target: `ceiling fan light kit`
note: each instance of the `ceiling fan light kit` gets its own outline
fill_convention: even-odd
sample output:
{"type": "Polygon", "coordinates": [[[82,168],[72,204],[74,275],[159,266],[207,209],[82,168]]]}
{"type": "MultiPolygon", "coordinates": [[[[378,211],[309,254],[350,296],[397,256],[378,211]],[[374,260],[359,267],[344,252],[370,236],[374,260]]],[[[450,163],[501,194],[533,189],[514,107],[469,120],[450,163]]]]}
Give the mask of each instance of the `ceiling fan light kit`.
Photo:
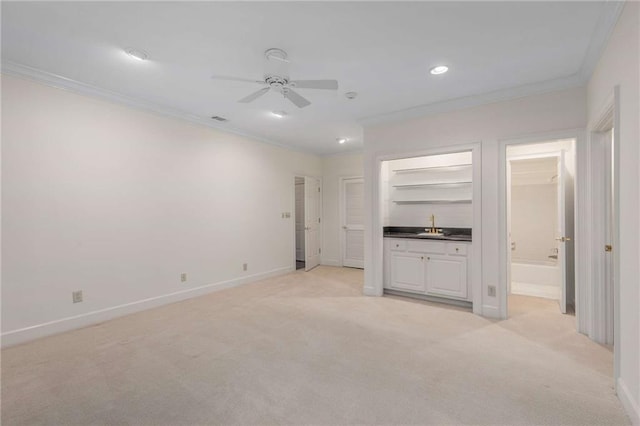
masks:
{"type": "Polygon", "coordinates": [[[448,70],[449,69],[448,66],[442,65],[438,65],[440,66],[436,66],[430,69],[430,73],[433,75],[438,75],[446,73],[448,70]]]}
{"type": "Polygon", "coordinates": [[[148,53],[144,50],[131,47],[125,49],[125,53],[131,57],[139,61],[144,61],[148,59],[149,57],[148,53]]]}
{"type": "MultiPolygon", "coordinates": [[[[283,72],[279,74],[266,74],[263,81],[241,78],[225,76],[213,76],[214,79],[248,82],[267,86],[239,100],[240,103],[249,103],[254,101],[264,95],[271,90],[281,94],[287,99],[299,108],[303,108],[311,104],[311,102],[292,89],[304,89],[338,90],[338,82],[335,80],[290,80],[287,71],[283,69],[283,72]]],[[[276,61],[284,63],[286,66],[289,62],[287,53],[284,50],[276,48],[272,48],[265,51],[264,55],[267,61],[276,61]]]]}

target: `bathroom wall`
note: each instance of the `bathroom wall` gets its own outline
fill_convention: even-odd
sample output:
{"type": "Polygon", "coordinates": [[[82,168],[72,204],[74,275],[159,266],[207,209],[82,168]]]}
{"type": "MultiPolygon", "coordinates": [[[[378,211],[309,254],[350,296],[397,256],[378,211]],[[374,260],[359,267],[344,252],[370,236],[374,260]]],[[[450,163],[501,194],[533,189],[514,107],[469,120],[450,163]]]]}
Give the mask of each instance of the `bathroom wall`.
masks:
{"type": "Polygon", "coordinates": [[[557,192],[557,158],[551,158],[511,161],[511,223],[512,261],[519,261],[556,264],[554,260],[549,257],[557,247],[558,243],[555,239],[558,227],[557,192]]]}

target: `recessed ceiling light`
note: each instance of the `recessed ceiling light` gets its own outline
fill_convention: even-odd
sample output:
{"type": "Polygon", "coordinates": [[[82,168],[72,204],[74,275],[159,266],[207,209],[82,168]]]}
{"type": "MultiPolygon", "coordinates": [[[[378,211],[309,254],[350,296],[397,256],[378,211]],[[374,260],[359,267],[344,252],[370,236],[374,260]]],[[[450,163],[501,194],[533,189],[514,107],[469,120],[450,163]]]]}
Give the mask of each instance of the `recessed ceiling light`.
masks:
{"type": "Polygon", "coordinates": [[[125,51],[129,56],[137,60],[142,61],[147,60],[149,56],[148,53],[143,50],[138,49],[134,48],[129,48],[125,49],[125,51]]]}
{"type": "Polygon", "coordinates": [[[338,143],[341,144],[345,144],[343,143],[347,142],[347,138],[337,138],[338,143]]]}
{"type": "Polygon", "coordinates": [[[284,111],[272,111],[271,114],[276,117],[281,118],[285,117],[288,114],[284,111]]]}
{"type": "Polygon", "coordinates": [[[433,75],[437,75],[446,73],[447,72],[449,68],[447,66],[441,65],[440,66],[436,66],[430,69],[430,73],[433,75]]]}

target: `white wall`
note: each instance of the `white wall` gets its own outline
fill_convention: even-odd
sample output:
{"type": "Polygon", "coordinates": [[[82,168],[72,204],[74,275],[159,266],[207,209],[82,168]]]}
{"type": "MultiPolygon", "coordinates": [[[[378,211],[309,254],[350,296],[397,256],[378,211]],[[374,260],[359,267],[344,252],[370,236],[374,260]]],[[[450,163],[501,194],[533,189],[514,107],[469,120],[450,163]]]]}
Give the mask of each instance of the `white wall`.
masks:
{"type": "Polygon", "coordinates": [[[412,155],[433,148],[481,142],[482,156],[481,172],[482,210],[482,245],[480,253],[482,257],[482,272],[475,270],[474,274],[481,273],[482,289],[482,314],[489,316],[499,316],[500,298],[505,291],[498,288],[497,297],[487,297],[487,285],[499,286],[498,212],[501,207],[498,202],[498,165],[499,161],[498,146],[500,140],[517,138],[556,130],[584,128],[586,124],[586,91],[583,87],[495,103],[462,110],[366,127],[364,139],[365,171],[365,203],[370,209],[365,228],[365,294],[380,294],[382,279],[381,272],[376,267],[382,254],[381,241],[374,241],[372,231],[378,194],[376,160],[378,156],[401,154],[412,155]]]}
{"type": "Polygon", "coordinates": [[[294,262],[294,218],[282,219],[282,212],[294,212],[294,175],[322,176],[321,158],[290,151],[205,127],[163,117],[13,77],[2,76],[2,265],[2,324],[4,345],[106,319],[127,312],[200,294],[216,288],[291,270],[294,262]],[[71,291],[83,290],[84,303],[72,304],[71,291]],[[180,273],[188,272],[188,282],[180,283],[180,273]],[[244,262],[248,263],[248,272],[241,270],[244,262]]]}
{"type": "Polygon", "coordinates": [[[340,203],[339,199],[340,189],[340,178],[363,176],[363,158],[361,152],[327,156],[322,158],[323,189],[323,229],[322,264],[334,266],[342,266],[340,242],[342,230],[340,220],[340,203]]]}
{"type": "Polygon", "coordinates": [[[640,275],[640,218],[639,214],[640,198],[639,172],[640,156],[640,132],[639,128],[640,106],[639,96],[640,62],[639,46],[640,32],[640,4],[636,2],[627,2],[607,45],[588,84],[588,106],[589,128],[593,128],[616,85],[620,87],[620,120],[618,129],[620,161],[619,166],[620,182],[619,215],[620,237],[619,245],[620,273],[618,281],[620,296],[620,368],[617,386],[618,394],[635,424],[640,424],[640,287],[638,279],[640,275]]]}
{"type": "Polygon", "coordinates": [[[550,258],[559,243],[555,240],[558,220],[557,199],[557,183],[552,183],[538,184],[512,185],[511,192],[511,241],[516,245],[511,253],[512,261],[516,262],[521,260],[556,264],[550,258]]]}

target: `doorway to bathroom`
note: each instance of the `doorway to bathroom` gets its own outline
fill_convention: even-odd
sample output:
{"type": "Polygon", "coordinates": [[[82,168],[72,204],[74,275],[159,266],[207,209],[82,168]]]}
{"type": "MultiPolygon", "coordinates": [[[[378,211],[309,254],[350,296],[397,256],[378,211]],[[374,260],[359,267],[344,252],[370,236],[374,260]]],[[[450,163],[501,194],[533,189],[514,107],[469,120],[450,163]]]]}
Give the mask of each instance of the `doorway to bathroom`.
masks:
{"type": "Polygon", "coordinates": [[[548,309],[565,314],[575,314],[574,186],[575,176],[575,139],[566,139],[538,143],[511,145],[506,146],[506,197],[508,245],[507,252],[508,279],[507,283],[508,315],[512,316],[534,310],[548,309]]]}

